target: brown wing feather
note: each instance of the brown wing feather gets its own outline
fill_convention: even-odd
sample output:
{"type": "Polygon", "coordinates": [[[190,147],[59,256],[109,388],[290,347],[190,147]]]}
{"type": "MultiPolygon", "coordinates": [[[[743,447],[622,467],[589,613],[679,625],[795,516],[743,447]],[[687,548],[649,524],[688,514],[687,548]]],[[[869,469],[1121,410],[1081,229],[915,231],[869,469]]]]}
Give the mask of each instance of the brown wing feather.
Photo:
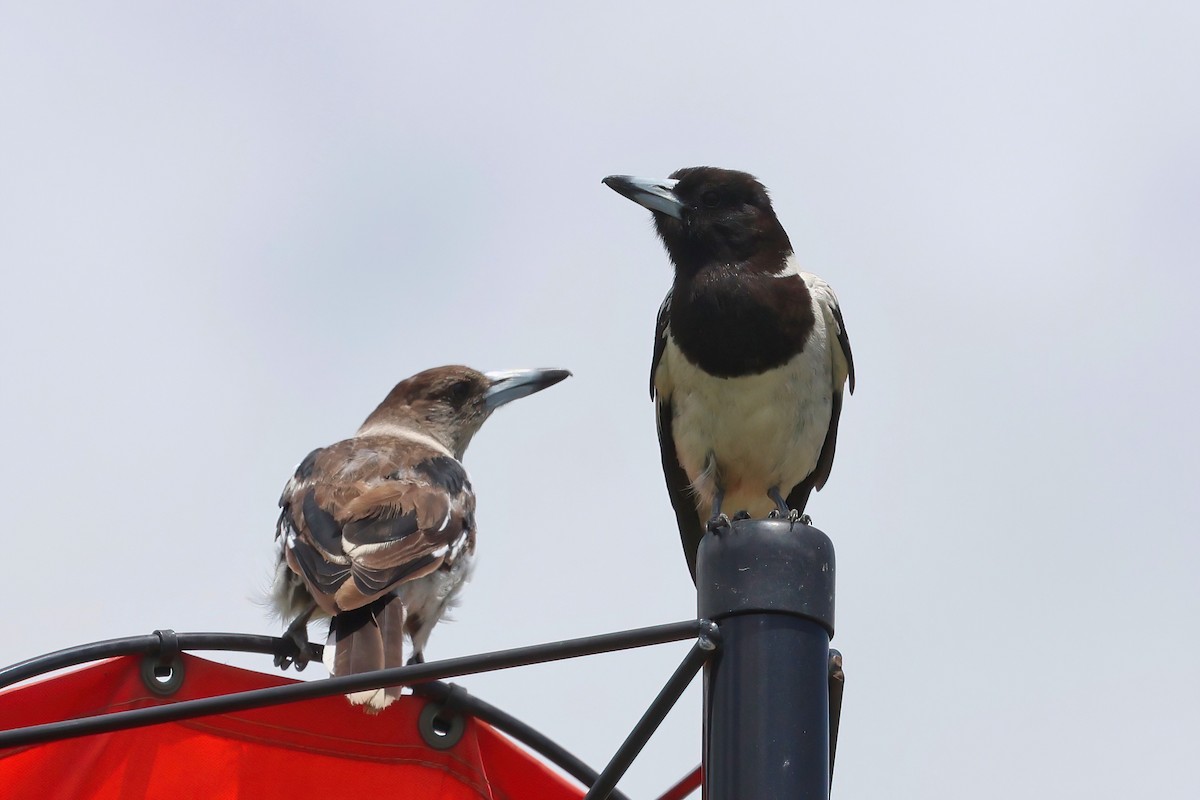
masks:
{"type": "Polygon", "coordinates": [[[284,492],[280,528],[289,532],[288,563],[302,578],[317,602],[331,614],[362,607],[403,583],[429,574],[442,564],[450,546],[467,534],[474,509],[474,496],[466,479],[448,484],[430,480],[423,466],[435,459],[444,472],[444,453],[400,439],[374,436],[346,440],[316,453],[304,476],[298,471],[284,492]]]}

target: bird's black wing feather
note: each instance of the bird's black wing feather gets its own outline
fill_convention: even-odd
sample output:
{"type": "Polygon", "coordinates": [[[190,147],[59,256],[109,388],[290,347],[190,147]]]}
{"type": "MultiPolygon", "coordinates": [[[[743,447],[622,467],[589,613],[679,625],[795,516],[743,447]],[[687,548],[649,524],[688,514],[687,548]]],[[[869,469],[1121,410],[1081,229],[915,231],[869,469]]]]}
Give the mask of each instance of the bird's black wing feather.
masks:
{"type": "Polygon", "coordinates": [[[837,304],[832,304],[831,309],[838,326],[838,342],[845,356],[848,367],[848,382],[850,394],[853,394],[855,386],[855,376],[853,360],[848,334],[842,315],[840,308],[837,304]]]}
{"type": "Polygon", "coordinates": [[[652,399],[656,399],[657,425],[664,475],[670,499],[675,512],[682,544],[692,578],[696,580],[696,563],[698,547],[705,531],[695,505],[689,480],[685,471],[679,462],[673,436],[673,410],[670,397],[656,396],[655,376],[666,348],[673,290],[668,292],[658,311],[650,377],[650,393],[652,399]]]}
{"type": "Polygon", "coordinates": [[[803,513],[810,494],[815,489],[822,489],[830,474],[835,453],[837,433],[843,394],[840,388],[833,391],[832,406],[829,427],[815,468],[806,478],[794,487],[787,497],[787,504],[790,509],[803,513]]]}
{"type": "Polygon", "coordinates": [[[300,569],[307,584],[323,594],[333,595],[344,581],[350,577],[351,567],[347,564],[338,564],[327,559],[319,550],[304,539],[296,538],[290,547],[295,562],[300,569]]]}
{"type": "Polygon", "coordinates": [[[661,397],[657,399],[658,430],[663,469],[669,496],[676,515],[682,544],[692,578],[696,580],[696,563],[698,547],[705,531],[695,504],[689,480],[678,459],[672,431],[673,413],[670,397],[661,397]]]}
{"type": "Polygon", "coordinates": [[[655,383],[655,374],[666,347],[667,331],[670,321],[670,305],[673,293],[669,290],[661,305],[657,315],[655,339],[650,374],[650,393],[652,400],[656,395],[655,383]]]}
{"type": "MultiPolygon", "coordinates": [[[[838,427],[843,399],[842,385],[833,386],[831,414],[829,425],[819,458],[813,472],[793,488],[786,499],[790,509],[803,512],[810,494],[814,489],[819,490],[824,487],[831,473],[835,453],[838,427]]],[[[849,390],[853,393],[855,384],[854,369],[849,339],[839,306],[835,303],[829,303],[829,307],[837,324],[837,340],[847,362],[849,390]]]]}
{"type": "Polygon", "coordinates": [[[385,509],[380,513],[348,522],[343,526],[341,533],[347,541],[354,545],[395,544],[407,537],[417,534],[421,531],[416,510],[397,515],[393,509],[385,509]]]}

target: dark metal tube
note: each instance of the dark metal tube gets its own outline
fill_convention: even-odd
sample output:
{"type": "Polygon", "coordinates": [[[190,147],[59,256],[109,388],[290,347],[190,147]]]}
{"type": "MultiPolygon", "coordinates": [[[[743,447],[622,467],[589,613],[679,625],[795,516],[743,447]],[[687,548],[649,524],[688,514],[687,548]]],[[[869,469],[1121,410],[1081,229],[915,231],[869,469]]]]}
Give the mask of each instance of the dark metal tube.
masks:
{"type": "Polygon", "coordinates": [[[698,562],[699,614],[719,623],[723,647],[705,668],[704,789],[705,800],[746,800],[750,798],[797,798],[825,800],[829,797],[830,763],[829,712],[829,641],[833,630],[834,552],[828,537],[811,526],[780,520],[743,520],[718,534],[706,534],[700,546],[698,562]]]}

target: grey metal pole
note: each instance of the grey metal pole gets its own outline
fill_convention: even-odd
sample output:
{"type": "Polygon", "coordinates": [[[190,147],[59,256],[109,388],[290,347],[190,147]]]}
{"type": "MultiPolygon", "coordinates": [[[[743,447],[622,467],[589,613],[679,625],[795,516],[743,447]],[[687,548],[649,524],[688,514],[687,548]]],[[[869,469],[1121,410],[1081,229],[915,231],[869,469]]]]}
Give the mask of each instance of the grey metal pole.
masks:
{"type": "Polygon", "coordinates": [[[830,785],[829,642],[833,632],[835,551],[827,535],[808,525],[779,520],[738,520],[725,530],[705,535],[699,548],[697,574],[699,616],[719,623],[723,646],[705,668],[704,800],[828,799],[830,785]]]}

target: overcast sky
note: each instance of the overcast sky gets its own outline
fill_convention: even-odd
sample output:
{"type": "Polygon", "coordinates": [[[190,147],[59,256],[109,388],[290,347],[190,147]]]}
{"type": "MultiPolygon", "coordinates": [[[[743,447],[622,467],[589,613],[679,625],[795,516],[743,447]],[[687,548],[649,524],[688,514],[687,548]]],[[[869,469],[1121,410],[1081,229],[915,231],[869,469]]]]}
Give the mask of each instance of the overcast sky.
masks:
{"type": "MultiPolygon", "coordinates": [[[[157,629],[279,632],[256,599],[270,574],[277,495],[296,462],[312,448],[348,436],[395,382],[430,365],[570,367],[575,378],[496,414],[465,458],[479,493],[480,563],[455,621],[433,632],[430,659],[691,618],[695,602],[662,478],[647,385],[654,316],[672,275],[646,212],[599,184],[611,172],[658,176],[695,163],[750,170],[766,183],[803,264],[837,288],[854,349],[859,386],[844,408],[833,477],[808,510],[838,546],[837,637],[848,675],[835,792],[844,798],[1197,797],[1194,762],[1200,701],[1197,302],[1200,291],[1200,6],[1190,2],[689,3],[397,3],[9,4],[0,15],[0,487],[6,538],[0,664],[70,645],[157,629]]],[[[686,651],[685,644],[464,679],[468,689],[531,723],[600,768],[686,651]]],[[[621,784],[634,797],[652,797],[700,760],[698,681],[621,784]]],[[[268,658],[229,660],[266,671],[268,658]]]]}

